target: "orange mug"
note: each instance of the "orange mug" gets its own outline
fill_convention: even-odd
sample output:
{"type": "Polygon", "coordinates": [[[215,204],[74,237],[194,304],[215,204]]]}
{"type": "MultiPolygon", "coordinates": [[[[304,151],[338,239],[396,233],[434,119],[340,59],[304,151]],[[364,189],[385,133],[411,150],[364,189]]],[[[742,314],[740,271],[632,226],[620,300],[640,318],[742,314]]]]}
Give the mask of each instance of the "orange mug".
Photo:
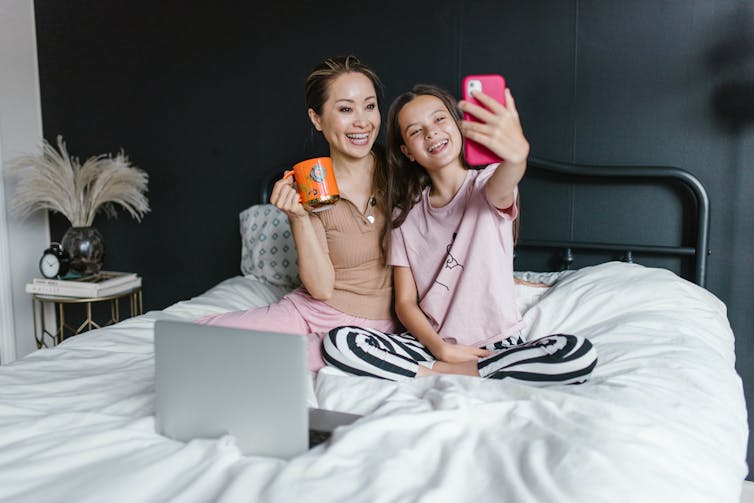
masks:
{"type": "Polygon", "coordinates": [[[284,178],[294,177],[301,203],[315,211],[326,209],[327,205],[337,202],[340,198],[331,157],[319,157],[302,161],[294,165],[292,170],[285,171],[284,178]]]}

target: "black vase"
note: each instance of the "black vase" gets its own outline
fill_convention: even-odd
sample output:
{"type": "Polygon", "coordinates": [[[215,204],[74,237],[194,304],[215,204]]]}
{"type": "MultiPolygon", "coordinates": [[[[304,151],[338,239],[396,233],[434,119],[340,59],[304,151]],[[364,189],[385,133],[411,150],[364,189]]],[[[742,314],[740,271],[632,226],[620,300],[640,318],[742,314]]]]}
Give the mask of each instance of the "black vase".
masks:
{"type": "Polygon", "coordinates": [[[61,246],[70,255],[70,269],[77,274],[85,275],[96,274],[101,270],[103,261],[104,251],[104,239],[100,232],[94,227],[70,227],[63,236],[61,246]]]}

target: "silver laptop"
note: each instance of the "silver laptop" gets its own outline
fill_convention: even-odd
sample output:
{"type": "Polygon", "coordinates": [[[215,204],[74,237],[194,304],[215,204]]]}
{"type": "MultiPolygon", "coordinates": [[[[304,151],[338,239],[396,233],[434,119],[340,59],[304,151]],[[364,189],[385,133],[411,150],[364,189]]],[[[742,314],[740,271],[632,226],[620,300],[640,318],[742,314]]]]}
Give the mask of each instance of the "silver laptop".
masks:
{"type": "Polygon", "coordinates": [[[184,442],[196,438],[216,438],[228,434],[235,436],[243,454],[275,457],[289,459],[326,440],[337,426],[350,424],[361,416],[341,412],[309,408],[307,402],[309,388],[305,336],[201,325],[184,321],[156,320],[155,325],[155,357],[156,429],[159,434],[184,442]]]}

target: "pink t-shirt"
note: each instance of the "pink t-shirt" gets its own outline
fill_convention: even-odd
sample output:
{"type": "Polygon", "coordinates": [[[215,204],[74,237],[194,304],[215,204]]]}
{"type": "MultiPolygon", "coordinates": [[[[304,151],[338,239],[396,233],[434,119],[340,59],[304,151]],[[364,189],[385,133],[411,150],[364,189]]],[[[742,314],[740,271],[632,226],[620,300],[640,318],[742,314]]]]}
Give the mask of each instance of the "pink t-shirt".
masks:
{"type": "Polygon", "coordinates": [[[420,307],[440,336],[447,341],[474,346],[481,346],[512,336],[522,327],[522,319],[515,302],[513,272],[513,222],[518,215],[515,206],[506,213],[495,208],[487,199],[484,187],[498,165],[494,164],[480,170],[470,169],[461,188],[448,204],[437,209],[429,204],[429,187],[423,191],[421,199],[410,211],[405,221],[399,228],[392,231],[389,263],[394,266],[410,267],[417,287],[420,307]]]}

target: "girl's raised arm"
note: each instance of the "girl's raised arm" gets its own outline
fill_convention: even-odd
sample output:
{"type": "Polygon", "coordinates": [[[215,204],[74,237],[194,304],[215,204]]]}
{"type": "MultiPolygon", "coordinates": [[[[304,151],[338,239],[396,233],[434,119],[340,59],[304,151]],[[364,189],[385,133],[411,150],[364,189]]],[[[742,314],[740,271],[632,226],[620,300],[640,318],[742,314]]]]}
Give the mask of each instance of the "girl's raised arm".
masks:
{"type": "Polygon", "coordinates": [[[523,133],[519,117],[512,94],[507,87],[505,106],[483,92],[475,92],[473,96],[490,110],[484,108],[463,100],[458,103],[461,110],[477,117],[482,122],[461,121],[461,130],[464,136],[485,146],[504,160],[486,184],[487,196],[492,204],[501,209],[509,208],[515,203],[514,190],[524,174],[530,147],[523,133]]]}

